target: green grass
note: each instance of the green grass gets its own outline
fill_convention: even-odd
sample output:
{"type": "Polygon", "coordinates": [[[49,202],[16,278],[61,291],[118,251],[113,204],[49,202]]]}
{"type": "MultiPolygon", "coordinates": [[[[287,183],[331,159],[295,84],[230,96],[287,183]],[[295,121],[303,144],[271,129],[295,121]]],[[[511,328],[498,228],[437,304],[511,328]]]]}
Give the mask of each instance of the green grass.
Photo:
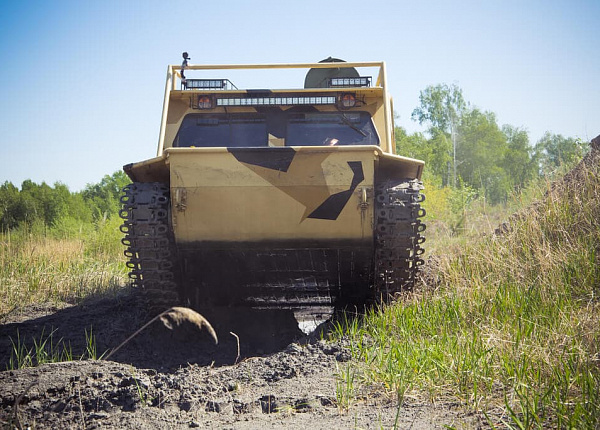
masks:
{"type": "Polygon", "coordinates": [[[409,294],[402,300],[379,311],[372,310],[361,320],[340,321],[337,334],[350,337],[354,357],[361,369],[353,378],[352,390],[337,397],[350,397],[359,390],[358,385],[384,390],[392,399],[411,395],[426,396],[433,400],[450,397],[483,414],[491,426],[502,428],[599,428],[600,423],[600,183],[597,171],[583,171],[579,178],[512,220],[512,229],[501,236],[479,235],[461,244],[458,253],[440,259],[439,274],[442,282],[435,290],[429,289],[409,294]]]}
{"type": "Polygon", "coordinates": [[[0,234],[0,282],[2,286],[2,299],[0,303],[0,315],[4,315],[14,309],[29,304],[48,302],[59,302],[76,303],[88,296],[118,289],[125,284],[126,270],[122,254],[123,248],[119,240],[118,226],[121,221],[116,218],[93,225],[81,226],[78,231],[66,233],[59,229],[22,228],[16,231],[0,234]]]}
{"type": "Polygon", "coordinates": [[[355,391],[356,387],[355,382],[356,374],[356,370],[352,364],[347,364],[345,365],[341,364],[337,366],[336,379],[336,400],[339,410],[347,410],[350,406],[355,395],[355,391]]]}
{"type": "Polygon", "coordinates": [[[91,326],[89,330],[85,329],[86,343],[86,348],[80,355],[74,355],[70,343],[66,343],[62,338],[56,339],[54,335],[57,330],[53,330],[47,335],[43,329],[41,333],[37,338],[33,337],[30,342],[20,336],[19,332],[17,331],[16,339],[11,338],[12,349],[10,359],[6,369],[11,370],[38,366],[43,364],[79,360],[95,360],[103,358],[97,354],[96,340],[91,326]]]}
{"type": "MultiPolygon", "coordinates": [[[[0,234],[0,282],[2,286],[2,299],[0,303],[0,316],[27,305],[50,302],[75,304],[92,295],[114,292],[122,288],[126,281],[126,271],[118,227],[121,222],[117,217],[92,224],[82,224],[64,220],[52,229],[39,224],[0,234]]],[[[84,328],[86,339],[86,348],[79,354],[74,354],[70,345],[55,337],[55,330],[48,333],[43,332],[31,339],[22,339],[18,333],[15,340],[11,338],[12,348],[9,369],[37,366],[46,363],[68,361],[75,359],[99,359],[95,337],[91,328],[84,328]]]]}

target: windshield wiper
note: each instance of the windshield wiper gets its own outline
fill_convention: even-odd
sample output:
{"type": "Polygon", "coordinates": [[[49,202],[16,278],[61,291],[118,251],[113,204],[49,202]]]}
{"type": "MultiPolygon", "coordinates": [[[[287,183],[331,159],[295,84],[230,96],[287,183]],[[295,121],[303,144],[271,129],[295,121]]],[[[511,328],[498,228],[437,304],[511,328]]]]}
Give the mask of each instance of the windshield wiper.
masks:
{"type": "Polygon", "coordinates": [[[341,117],[342,122],[349,127],[355,131],[360,134],[364,137],[367,137],[367,133],[366,133],[354,125],[345,115],[346,114],[342,114],[341,117]]]}

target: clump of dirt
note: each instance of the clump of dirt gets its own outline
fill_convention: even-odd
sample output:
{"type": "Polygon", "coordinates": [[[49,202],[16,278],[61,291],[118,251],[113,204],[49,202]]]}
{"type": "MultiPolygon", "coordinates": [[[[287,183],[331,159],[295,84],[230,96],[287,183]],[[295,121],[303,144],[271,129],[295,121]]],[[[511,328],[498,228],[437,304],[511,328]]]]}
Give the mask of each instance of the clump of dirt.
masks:
{"type": "MultiPolygon", "coordinates": [[[[183,324],[171,330],[158,322],[154,323],[110,357],[111,361],[87,360],[46,364],[32,368],[0,371],[0,422],[8,428],[57,428],[74,426],[84,428],[258,428],[265,425],[276,428],[386,428],[411,426],[416,429],[442,428],[446,425],[470,425],[477,422],[477,417],[466,415],[460,405],[436,404],[413,398],[406,400],[399,408],[396,401],[383,396],[383,391],[359,392],[353,384],[341,383],[336,374],[351,372],[358,364],[351,362],[351,355],[343,341],[332,342],[321,340],[319,335],[304,336],[290,312],[239,311],[237,315],[214,309],[202,313],[216,328],[220,344],[215,344],[209,332],[183,324]]],[[[131,289],[118,296],[93,300],[71,307],[36,306],[10,315],[0,325],[0,366],[7,367],[16,338],[29,346],[44,333],[52,333],[52,342],[69,345],[75,356],[86,350],[86,332],[93,333],[98,354],[112,349],[152,318],[143,307],[138,293],[131,289]]]]}

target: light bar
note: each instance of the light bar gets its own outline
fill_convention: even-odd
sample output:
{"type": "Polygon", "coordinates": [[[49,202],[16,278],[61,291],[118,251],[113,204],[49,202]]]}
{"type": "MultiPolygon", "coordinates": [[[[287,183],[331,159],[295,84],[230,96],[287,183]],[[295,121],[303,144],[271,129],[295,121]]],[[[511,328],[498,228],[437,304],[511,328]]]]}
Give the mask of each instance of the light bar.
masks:
{"type": "Polygon", "coordinates": [[[371,77],[357,77],[353,78],[329,78],[329,87],[366,87],[370,86],[371,81],[371,77]]]}
{"type": "Polygon", "coordinates": [[[285,97],[259,97],[237,98],[217,98],[217,106],[248,106],[287,105],[336,105],[336,96],[317,96],[295,97],[285,97]]]}
{"type": "Polygon", "coordinates": [[[226,87],[227,80],[225,79],[214,80],[206,79],[185,79],[185,89],[222,89],[226,87]]]}

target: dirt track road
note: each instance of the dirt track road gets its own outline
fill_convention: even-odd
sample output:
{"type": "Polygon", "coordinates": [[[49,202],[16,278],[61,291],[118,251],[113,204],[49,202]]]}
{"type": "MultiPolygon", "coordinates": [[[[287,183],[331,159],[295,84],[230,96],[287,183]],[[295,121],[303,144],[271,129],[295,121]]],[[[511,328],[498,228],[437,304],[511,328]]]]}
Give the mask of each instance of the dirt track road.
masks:
{"type": "MultiPolygon", "coordinates": [[[[199,428],[222,429],[294,428],[326,429],[343,428],[402,428],[421,429],[442,428],[446,425],[458,428],[478,427],[476,417],[467,415],[459,405],[433,404],[416,396],[405,399],[401,407],[374,387],[354,393],[355,397],[347,407],[335,375],[356,368],[343,342],[327,342],[302,335],[293,319],[282,313],[276,316],[243,315],[246,323],[236,328],[240,343],[240,358],[236,338],[217,325],[220,341],[216,347],[209,336],[184,327],[173,333],[159,324],[150,327],[107,361],[77,361],[48,364],[34,368],[0,371],[0,421],[7,428],[146,428],[199,428]],[[265,318],[273,329],[264,330],[265,318]]],[[[92,329],[99,353],[114,347],[149,319],[133,292],[118,297],[107,298],[65,308],[34,307],[7,316],[0,326],[0,365],[4,370],[11,359],[12,343],[18,337],[31,345],[33,339],[40,339],[41,333],[53,333],[51,342],[69,344],[74,355],[85,351],[85,331],[92,329]]]]}

